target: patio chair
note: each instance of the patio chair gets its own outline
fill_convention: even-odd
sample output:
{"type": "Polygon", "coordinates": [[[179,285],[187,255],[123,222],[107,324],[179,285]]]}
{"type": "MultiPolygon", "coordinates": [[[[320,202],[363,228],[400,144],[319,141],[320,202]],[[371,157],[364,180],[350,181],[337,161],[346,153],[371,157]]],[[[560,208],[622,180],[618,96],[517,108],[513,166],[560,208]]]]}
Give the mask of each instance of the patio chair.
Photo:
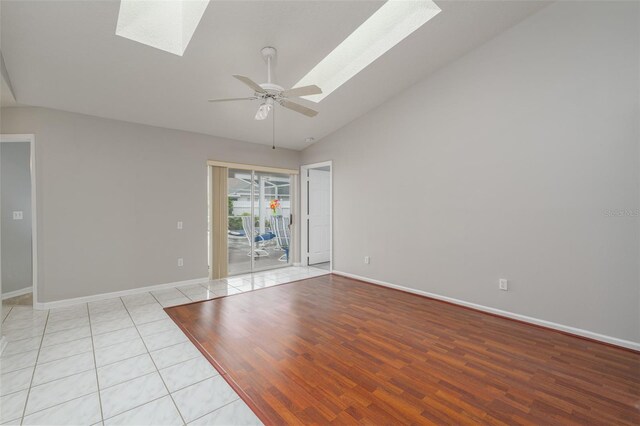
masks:
{"type": "Polygon", "coordinates": [[[278,259],[279,261],[288,262],[289,246],[290,242],[290,238],[289,217],[285,217],[280,215],[270,217],[271,230],[275,233],[277,243],[280,248],[284,250],[285,253],[278,259]]]}
{"type": "Polygon", "coordinates": [[[246,256],[263,257],[269,256],[269,253],[265,250],[265,246],[266,242],[275,238],[275,235],[271,232],[260,235],[258,231],[254,228],[252,234],[252,224],[250,216],[242,216],[242,223],[244,234],[249,241],[250,244],[255,243],[255,247],[252,254],[251,250],[246,256]]]}

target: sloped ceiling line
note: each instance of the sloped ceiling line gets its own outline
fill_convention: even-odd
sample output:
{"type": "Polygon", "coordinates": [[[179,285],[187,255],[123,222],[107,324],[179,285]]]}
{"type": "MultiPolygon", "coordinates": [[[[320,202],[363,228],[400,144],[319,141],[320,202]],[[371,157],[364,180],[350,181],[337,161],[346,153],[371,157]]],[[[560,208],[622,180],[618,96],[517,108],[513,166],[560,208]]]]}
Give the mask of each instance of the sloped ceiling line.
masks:
{"type": "Polygon", "coordinates": [[[4,57],[1,50],[0,51],[0,71],[2,78],[4,81],[10,92],[11,97],[15,100],[16,99],[15,92],[11,83],[11,80],[5,65],[4,57]]]}

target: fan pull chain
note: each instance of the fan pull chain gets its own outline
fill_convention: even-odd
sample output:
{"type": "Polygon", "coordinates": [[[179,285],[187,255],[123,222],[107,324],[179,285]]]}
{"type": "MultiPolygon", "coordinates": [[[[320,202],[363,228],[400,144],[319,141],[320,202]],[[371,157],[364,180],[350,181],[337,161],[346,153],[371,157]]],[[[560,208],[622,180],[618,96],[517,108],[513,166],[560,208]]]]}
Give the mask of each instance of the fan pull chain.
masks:
{"type": "Polygon", "coordinates": [[[275,102],[274,105],[272,109],[272,149],[276,150],[275,149],[275,109],[276,111],[275,102]]]}

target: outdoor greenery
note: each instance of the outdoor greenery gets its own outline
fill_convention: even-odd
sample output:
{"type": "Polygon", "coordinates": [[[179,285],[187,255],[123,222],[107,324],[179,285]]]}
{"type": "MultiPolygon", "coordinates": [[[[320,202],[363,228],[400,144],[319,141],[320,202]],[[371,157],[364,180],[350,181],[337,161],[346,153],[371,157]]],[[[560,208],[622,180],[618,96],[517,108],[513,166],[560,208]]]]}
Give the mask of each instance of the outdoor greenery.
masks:
{"type": "MultiPolygon", "coordinates": [[[[234,206],[233,204],[236,199],[228,196],[228,229],[232,231],[239,231],[243,229],[242,225],[242,221],[241,217],[233,217],[233,210],[234,206]]],[[[250,214],[246,213],[242,216],[247,216],[250,214]]]]}
{"type": "MultiPolygon", "coordinates": [[[[232,197],[228,197],[228,229],[231,231],[243,231],[242,221],[242,217],[250,216],[250,213],[244,212],[239,216],[234,216],[233,210],[234,208],[234,203],[237,199],[232,197]]],[[[255,221],[254,225],[257,229],[259,227],[259,223],[260,217],[255,215],[254,219],[255,221]]],[[[269,226],[267,223],[267,227],[269,226]]]]}

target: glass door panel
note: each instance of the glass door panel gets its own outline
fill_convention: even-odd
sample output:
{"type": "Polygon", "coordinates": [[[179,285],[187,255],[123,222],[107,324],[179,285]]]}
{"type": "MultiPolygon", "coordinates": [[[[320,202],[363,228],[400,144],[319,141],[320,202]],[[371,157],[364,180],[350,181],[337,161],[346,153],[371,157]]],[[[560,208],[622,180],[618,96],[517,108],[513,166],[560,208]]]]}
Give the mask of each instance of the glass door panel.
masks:
{"type": "Polygon", "coordinates": [[[291,236],[290,218],[292,201],[291,194],[291,176],[286,174],[267,172],[253,172],[253,209],[256,239],[255,244],[254,271],[278,268],[288,266],[292,263],[289,251],[291,236]]]}
{"type": "Polygon", "coordinates": [[[228,169],[227,190],[228,214],[228,234],[227,238],[228,252],[228,275],[235,275],[252,272],[252,256],[254,241],[252,237],[254,233],[254,228],[252,220],[252,204],[253,200],[252,191],[252,183],[253,179],[252,172],[248,170],[232,169],[228,169]]]}

